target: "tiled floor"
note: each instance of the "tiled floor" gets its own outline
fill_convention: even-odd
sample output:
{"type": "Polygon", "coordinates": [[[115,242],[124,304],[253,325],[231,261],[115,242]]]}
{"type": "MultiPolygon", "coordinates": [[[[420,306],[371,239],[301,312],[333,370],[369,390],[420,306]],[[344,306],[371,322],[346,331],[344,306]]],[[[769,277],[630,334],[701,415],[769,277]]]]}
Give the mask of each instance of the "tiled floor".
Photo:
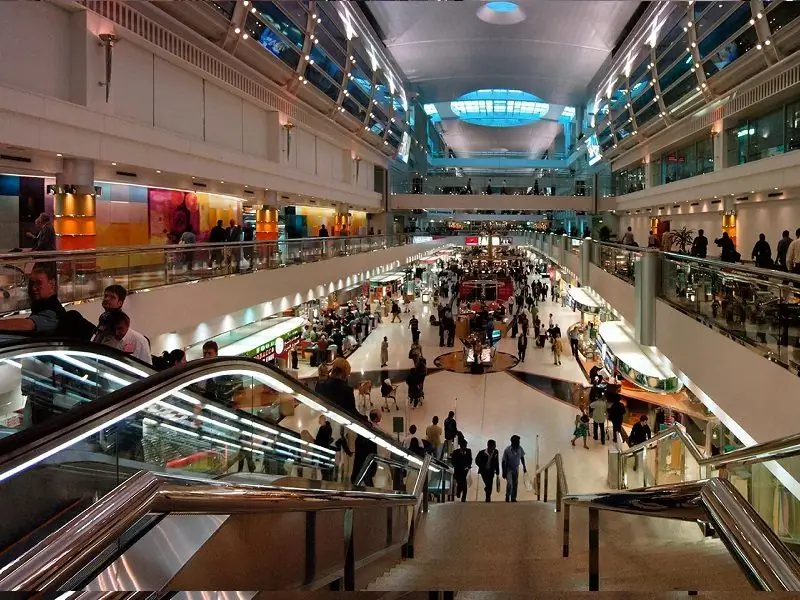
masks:
{"type": "MultiPolygon", "coordinates": [[[[556,452],[562,453],[570,493],[592,492],[607,488],[607,447],[590,441],[590,450],[570,446],[577,409],[541,392],[506,373],[475,375],[438,371],[431,372],[425,382],[425,400],[422,406],[413,410],[407,408],[407,393],[403,374],[412,366],[407,354],[411,343],[411,333],[408,324],[411,314],[402,314],[402,323],[391,323],[386,319],[349,358],[353,374],[350,383],[356,383],[361,376],[376,379],[376,372],[380,372],[380,343],[385,335],[389,341],[389,369],[398,374],[393,377],[395,384],[399,384],[397,393],[401,408],[400,412],[385,413],[381,424],[388,433],[392,428],[392,416],[403,416],[405,430],[413,423],[423,432],[435,414],[443,421],[449,410],[455,410],[459,429],[464,433],[475,456],[489,438],[496,439],[501,451],[508,443],[511,435],[520,434],[531,471],[534,464],[538,437],[540,465],[548,462],[556,452]]],[[[536,349],[531,338],[525,363],[520,363],[514,370],[561,379],[568,382],[585,383],[585,378],[580,367],[568,352],[568,342],[561,366],[553,365],[552,355],[548,349],[536,349]]],[[[452,350],[438,347],[438,328],[430,326],[428,319],[434,307],[417,301],[411,306],[421,325],[421,345],[430,369],[436,356],[452,350]]],[[[539,306],[539,316],[546,322],[550,312],[563,331],[579,318],[579,314],[548,301],[539,306]]],[[[509,337],[500,341],[499,350],[516,355],[516,340],[509,337]]],[[[520,486],[520,499],[530,499],[534,496],[520,486]]],[[[469,496],[470,500],[476,499],[478,486],[472,486],[469,496]]],[[[380,400],[379,392],[373,389],[373,402],[380,400]]],[[[458,341],[455,349],[462,347],[458,341]]]]}

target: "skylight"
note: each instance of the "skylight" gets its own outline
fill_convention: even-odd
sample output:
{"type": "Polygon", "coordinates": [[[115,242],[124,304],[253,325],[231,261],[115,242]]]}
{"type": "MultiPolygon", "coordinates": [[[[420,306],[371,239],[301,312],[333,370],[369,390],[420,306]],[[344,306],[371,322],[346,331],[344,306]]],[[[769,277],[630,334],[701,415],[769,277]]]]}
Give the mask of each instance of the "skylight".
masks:
{"type": "Polygon", "coordinates": [[[435,104],[430,103],[423,105],[423,109],[427,115],[431,117],[431,122],[435,123],[441,121],[441,118],[435,105],[435,104]]]}
{"type": "Polygon", "coordinates": [[[512,127],[526,125],[538,120],[549,112],[550,106],[532,94],[518,90],[502,89],[484,89],[465,94],[450,104],[452,112],[465,122],[486,127],[512,127]]]}
{"type": "Polygon", "coordinates": [[[574,118],[576,114],[576,110],[575,107],[567,106],[565,106],[562,112],[561,117],[570,120],[574,118]]]}

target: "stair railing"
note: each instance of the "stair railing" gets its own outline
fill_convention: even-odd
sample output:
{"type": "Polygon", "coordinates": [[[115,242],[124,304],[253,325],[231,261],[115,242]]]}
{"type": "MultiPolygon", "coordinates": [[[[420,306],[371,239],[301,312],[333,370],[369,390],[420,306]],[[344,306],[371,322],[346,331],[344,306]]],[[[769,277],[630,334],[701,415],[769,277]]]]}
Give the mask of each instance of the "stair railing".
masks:
{"type": "Polygon", "coordinates": [[[568,494],[568,490],[562,458],[558,452],[548,463],[537,469],[534,475],[534,483],[537,494],[537,500],[542,500],[542,491],[544,503],[548,501],[549,482],[549,472],[555,466],[556,484],[556,512],[562,512],[563,497],[568,494]]]}

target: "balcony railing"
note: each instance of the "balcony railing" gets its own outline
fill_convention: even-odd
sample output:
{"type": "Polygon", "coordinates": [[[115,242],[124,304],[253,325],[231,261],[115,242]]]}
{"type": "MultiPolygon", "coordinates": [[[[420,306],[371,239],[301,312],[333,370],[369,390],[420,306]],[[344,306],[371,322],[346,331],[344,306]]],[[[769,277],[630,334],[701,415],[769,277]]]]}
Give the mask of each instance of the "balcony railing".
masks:
{"type": "Polygon", "coordinates": [[[403,234],[242,242],[234,243],[127,247],[64,252],[9,253],[0,255],[0,314],[29,309],[27,286],[28,276],[35,267],[57,275],[59,299],[63,302],[74,302],[101,296],[106,285],[120,284],[129,291],[141,291],[172,284],[203,280],[228,275],[275,269],[333,258],[375,251],[411,243],[411,238],[403,234]]]}

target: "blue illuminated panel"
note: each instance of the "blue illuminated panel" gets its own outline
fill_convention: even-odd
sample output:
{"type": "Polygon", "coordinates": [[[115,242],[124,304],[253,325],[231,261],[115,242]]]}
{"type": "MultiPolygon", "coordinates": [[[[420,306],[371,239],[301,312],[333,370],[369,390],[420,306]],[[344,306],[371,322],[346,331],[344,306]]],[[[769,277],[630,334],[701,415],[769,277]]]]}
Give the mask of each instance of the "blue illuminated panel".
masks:
{"type": "Polygon", "coordinates": [[[518,90],[500,89],[486,89],[467,93],[451,103],[451,110],[462,120],[472,124],[489,127],[510,127],[526,125],[538,120],[549,112],[550,106],[532,94],[518,90]]]}

